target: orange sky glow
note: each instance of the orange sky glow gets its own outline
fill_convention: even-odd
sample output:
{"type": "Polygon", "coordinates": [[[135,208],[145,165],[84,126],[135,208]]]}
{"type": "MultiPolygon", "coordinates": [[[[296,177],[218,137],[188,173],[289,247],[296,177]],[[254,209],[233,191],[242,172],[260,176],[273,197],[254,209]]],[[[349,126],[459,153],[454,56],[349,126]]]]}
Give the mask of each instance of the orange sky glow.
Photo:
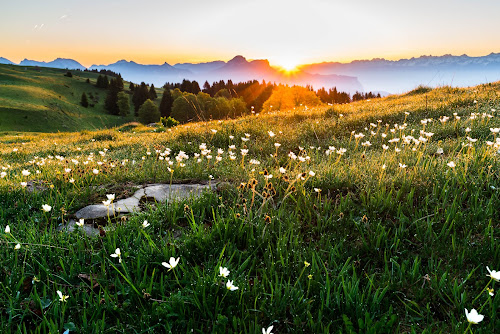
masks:
{"type": "Polygon", "coordinates": [[[203,1],[189,0],[178,2],[152,0],[143,5],[131,0],[76,1],[55,0],[48,2],[27,0],[4,3],[0,15],[0,56],[18,63],[25,58],[42,61],[50,61],[58,57],[75,59],[84,65],[107,64],[123,59],[149,64],[227,60],[241,54],[248,59],[268,59],[272,65],[287,67],[301,64],[328,61],[348,62],[358,59],[384,58],[393,60],[423,55],[464,54],[471,56],[481,56],[500,51],[500,36],[498,32],[496,13],[500,12],[500,2],[489,0],[421,1],[418,6],[394,0],[382,0],[378,2],[362,0],[356,2],[313,0],[306,3],[294,0],[257,1],[243,3],[226,0],[203,1]]]}

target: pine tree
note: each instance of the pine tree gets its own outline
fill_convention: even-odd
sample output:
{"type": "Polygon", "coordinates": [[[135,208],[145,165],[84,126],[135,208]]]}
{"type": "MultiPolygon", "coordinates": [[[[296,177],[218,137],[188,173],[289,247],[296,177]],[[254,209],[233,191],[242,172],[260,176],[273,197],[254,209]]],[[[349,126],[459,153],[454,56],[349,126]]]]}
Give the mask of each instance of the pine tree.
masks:
{"type": "Polygon", "coordinates": [[[135,87],[134,83],[131,82],[129,86],[129,90],[133,92],[135,88],[135,87]]]}
{"type": "Polygon", "coordinates": [[[201,90],[199,85],[197,81],[192,81],[191,84],[191,93],[195,94],[195,95],[199,93],[201,90]]]}
{"type": "Polygon", "coordinates": [[[174,100],[171,93],[170,88],[166,88],[163,93],[159,108],[161,117],[169,117],[171,113],[172,109],[173,102],[174,100]]]}
{"type": "Polygon", "coordinates": [[[152,84],[149,91],[149,97],[151,100],[155,100],[158,97],[155,89],[154,84],[152,84]]]}
{"type": "Polygon", "coordinates": [[[134,105],[134,111],[136,116],[138,115],[138,111],[141,105],[148,99],[149,99],[149,92],[147,87],[145,83],[141,81],[141,85],[137,87],[134,91],[134,95],[133,96],[132,101],[134,105]]]}
{"type": "Polygon", "coordinates": [[[89,105],[89,104],[86,93],[84,91],[82,94],[80,103],[83,107],[87,108],[89,105]]]}
{"type": "Polygon", "coordinates": [[[119,80],[121,79],[121,77],[117,77],[117,78],[111,80],[109,84],[108,93],[105,100],[105,109],[109,111],[111,115],[118,115],[120,114],[120,110],[117,103],[118,101],[118,93],[122,91],[123,89],[123,80],[119,80]]]}

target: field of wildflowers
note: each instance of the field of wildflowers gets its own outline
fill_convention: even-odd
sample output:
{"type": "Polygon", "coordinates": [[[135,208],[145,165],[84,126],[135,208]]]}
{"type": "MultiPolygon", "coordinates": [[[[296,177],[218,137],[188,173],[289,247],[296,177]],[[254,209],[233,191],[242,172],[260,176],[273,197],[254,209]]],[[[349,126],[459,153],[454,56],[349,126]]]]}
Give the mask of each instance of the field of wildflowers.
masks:
{"type": "Polygon", "coordinates": [[[500,83],[460,89],[448,87],[344,105],[297,109],[250,116],[234,120],[187,124],[170,129],[144,127],[133,123],[111,130],[72,133],[7,135],[0,138],[0,332],[39,333],[344,333],[493,333],[500,325],[497,315],[500,301],[496,291],[500,277],[500,188],[500,83]],[[184,182],[217,183],[217,192],[207,192],[200,198],[180,202],[146,203],[143,212],[101,223],[100,236],[90,237],[78,229],[71,233],[57,231],[78,209],[92,203],[108,203],[126,197],[140,184],[184,182]]]}

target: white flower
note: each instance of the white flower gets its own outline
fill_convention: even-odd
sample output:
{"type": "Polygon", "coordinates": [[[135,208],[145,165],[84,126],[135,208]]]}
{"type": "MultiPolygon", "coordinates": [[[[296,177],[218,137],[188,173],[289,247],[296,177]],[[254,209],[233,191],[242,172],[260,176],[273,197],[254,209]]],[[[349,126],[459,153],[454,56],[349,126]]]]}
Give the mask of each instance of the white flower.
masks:
{"type": "Polygon", "coordinates": [[[111,200],[105,200],[107,201],[102,201],[103,205],[108,206],[112,205],[111,204],[111,200]]]}
{"type": "Polygon", "coordinates": [[[491,132],[496,134],[500,132],[500,128],[490,128],[490,130],[491,132]]]}
{"type": "Polygon", "coordinates": [[[113,201],[115,198],[115,194],[108,194],[106,195],[108,199],[108,200],[113,201]]]}
{"type": "Polygon", "coordinates": [[[274,137],[275,135],[276,134],[272,131],[268,131],[268,135],[271,137],[274,137]]]}
{"type": "Polygon", "coordinates": [[[5,233],[8,234],[11,232],[10,227],[8,224],[5,228],[5,233]]]}
{"type": "Polygon", "coordinates": [[[22,182],[19,184],[23,187],[26,187],[27,186],[27,182],[22,182]]]}
{"type": "Polygon", "coordinates": [[[74,183],[75,181],[74,177],[73,179],[72,177],[69,181],[70,183],[74,183]]]}
{"type": "Polygon", "coordinates": [[[150,226],[150,222],[149,224],[147,220],[144,220],[143,224],[142,222],[142,227],[144,228],[148,228],[146,227],[150,226]]]}
{"type": "Polygon", "coordinates": [[[21,247],[22,246],[18,243],[17,243],[14,248],[15,250],[19,250],[21,247]]]}
{"type": "Polygon", "coordinates": [[[82,217],[77,223],[76,221],[76,225],[80,227],[84,226],[84,220],[82,217]]]}
{"type": "Polygon", "coordinates": [[[483,320],[484,319],[484,315],[480,315],[475,309],[471,309],[470,314],[466,308],[465,311],[465,312],[468,322],[473,324],[477,324],[483,320]]]}
{"type": "Polygon", "coordinates": [[[29,176],[30,174],[31,173],[27,170],[23,170],[22,173],[23,176],[29,176]]]}
{"type": "Polygon", "coordinates": [[[226,267],[220,267],[219,270],[220,272],[219,277],[222,277],[227,278],[230,272],[226,267]]]}
{"type": "Polygon", "coordinates": [[[262,329],[262,334],[273,334],[272,332],[273,326],[269,326],[267,329],[263,328],[262,329]]]}
{"type": "Polygon", "coordinates": [[[117,257],[119,258],[119,263],[121,263],[121,253],[120,248],[116,248],[115,253],[111,254],[110,256],[114,258],[118,258],[117,257]]]}
{"type": "Polygon", "coordinates": [[[233,281],[229,280],[228,281],[226,284],[226,288],[231,291],[234,291],[238,289],[238,287],[233,285],[233,281]]]}
{"type": "Polygon", "coordinates": [[[404,164],[399,163],[399,167],[403,169],[407,167],[407,166],[408,165],[404,164]]]}
{"type": "Polygon", "coordinates": [[[5,172],[1,172],[0,175],[1,178],[3,178],[7,176],[7,173],[5,172]]]}
{"type": "Polygon", "coordinates": [[[42,208],[44,212],[50,212],[52,208],[50,205],[46,204],[42,205],[42,208]]]}
{"type": "Polygon", "coordinates": [[[443,148],[438,148],[436,152],[436,154],[443,154],[444,152],[443,148]]]}
{"type": "Polygon", "coordinates": [[[447,166],[451,168],[453,168],[457,165],[452,161],[451,160],[448,164],[447,162],[447,166]]]}
{"type": "Polygon", "coordinates": [[[68,295],[63,295],[61,291],[58,290],[56,291],[60,299],[58,299],[62,302],[66,302],[69,297],[68,295]]]}
{"type": "Polygon", "coordinates": [[[170,257],[169,262],[170,263],[162,262],[163,267],[169,268],[169,271],[175,268],[179,262],[180,258],[175,259],[174,257],[170,257]]]}
{"type": "Polygon", "coordinates": [[[314,188],[314,191],[318,193],[320,193],[322,190],[319,188],[314,188]]]}
{"type": "Polygon", "coordinates": [[[383,164],[382,167],[383,170],[385,170],[387,166],[385,165],[387,164],[383,164]]]}
{"type": "Polygon", "coordinates": [[[92,173],[93,171],[93,174],[97,175],[99,172],[99,170],[95,169],[93,169],[92,173]]]}
{"type": "Polygon", "coordinates": [[[279,172],[283,174],[286,173],[286,169],[282,167],[280,167],[279,170],[279,172]]]}
{"type": "Polygon", "coordinates": [[[314,176],[316,175],[315,172],[311,171],[309,171],[309,176],[313,177],[314,176]]]}
{"type": "Polygon", "coordinates": [[[500,282],[500,271],[490,270],[488,266],[486,267],[489,273],[489,275],[486,275],[492,278],[493,279],[498,282],[499,280],[500,282]]]}

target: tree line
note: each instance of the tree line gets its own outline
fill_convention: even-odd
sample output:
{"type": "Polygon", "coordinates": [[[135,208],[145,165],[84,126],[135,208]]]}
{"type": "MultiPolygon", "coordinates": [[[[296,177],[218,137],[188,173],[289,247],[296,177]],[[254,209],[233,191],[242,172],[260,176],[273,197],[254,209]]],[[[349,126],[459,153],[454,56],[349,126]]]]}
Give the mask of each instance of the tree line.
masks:
{"type": "MultiPolygon", "coordinates": [[[[380,97],[380,94],[355,92],[352,96],[346,92],[338,91],[335,87],[328,90],[321,88],[315,91],[311,86],[291,86],[255,80],[237,83],[222,80],[210,83],[206,80],[201,90],[198,82],[185,79],[179,83],[165,83],[161,100],[159,104],[154,102],[158,97],[154,84],[149,85],[144,82],[137,84],[130,82],[127,92],[124,87],[124,82],[120,74],[110,71],[101,70],[94,86],[107,90],[105,102],[105,108],[110,114],[125,116],[129,115],[132,106],[134,114],[141,122],[146,123],[156,122],[161,117],[167,118],[172,117],[181,122],[186,122],[194,120],[202,120],[232,118],[240,116],[250,112],[255,112],[290,109],[301,105],[314,106],[323,103],[338,104],[380,97]]],[[[83,92],[81,106],[88,106],[88,100],[83,92]]]]}

